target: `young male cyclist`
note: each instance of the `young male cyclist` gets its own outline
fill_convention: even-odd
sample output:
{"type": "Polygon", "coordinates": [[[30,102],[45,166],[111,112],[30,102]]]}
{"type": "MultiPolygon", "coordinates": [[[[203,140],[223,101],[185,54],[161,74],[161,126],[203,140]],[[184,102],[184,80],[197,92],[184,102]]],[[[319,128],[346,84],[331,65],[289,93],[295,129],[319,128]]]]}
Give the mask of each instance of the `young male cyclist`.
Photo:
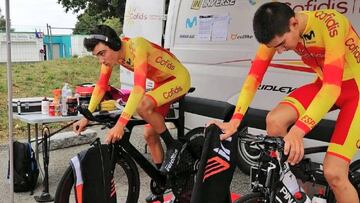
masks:
{"type": "MultiPolygon", "coordinates": [[[[171,136],[165,125],[164,119],[169,109],[171,102],[186,94],[190,87],[190,77],[188,71],[178,60],[173,54],[141,37],[120,39],[112,28],[104,25],[98,25],[91,33],[90,37],[84,39],[84,46],[96,56],[101,64],[100,76],[93,91],[88,109],[93,112],[99,104],[107,89],[110,76],[113,68],[120,64],[127,69],[134,72],[134,85],[126,105],[117,123],[108,133],[105,140],[107,143],[114,142],[121,139],[124,133],[124,129],[128,121],[136,111],[148,124],[144,130],[144,136],[155,164],[163,172],[170,172],[175,164],[182,146],[180,142],[174,140],[171,136]],[[145,92],[147,78],[155,82],[154,88],[151,91],[145,92]],[[164,141],[167,147],[167,151],[164,160],[163,150],[160,141],[159,135],[164,141]]],[[[74,124],[73,128],[76,133],[82,132],[88,123],[88,119],[84,118],[74,124]]],[[[160,197],[150,196],[147,200],[151,201],[160,197]]]]}
{"type": "Polygon", "coordinates": [[[290,7],[283,3],[271,2],[260,6],[254,15],[253,24],[255,37],[261,43],[240,93],[234,114],[230,122],[226,123],[215,123],[223,130],[222,139],[229,137],[236,131],[262,79],[275,52],[281,53],[292,49],[300,56],[304,63],[311,67],[317,76],[316,80],[295,90],[282,101],[266,117],[267,133],[271,136],[283,136],[285,143],[285,154],[288,154],[288,162],[292,164],[298,163],[304,155],[303,137],[323,118],[328,111],[335,109],[340,109],[333,135],[324,160],[324,174],[335,195],[338,202],[359,202],[357,192],[348,179],[349,162],[356,153],[360,144],[360,110],[359,99],[360,77],[360,39],[346,17],[334,10],[305,11],[294,13],[290,7]],[[293,124],[288,132],[288,127],[293,124]]]}

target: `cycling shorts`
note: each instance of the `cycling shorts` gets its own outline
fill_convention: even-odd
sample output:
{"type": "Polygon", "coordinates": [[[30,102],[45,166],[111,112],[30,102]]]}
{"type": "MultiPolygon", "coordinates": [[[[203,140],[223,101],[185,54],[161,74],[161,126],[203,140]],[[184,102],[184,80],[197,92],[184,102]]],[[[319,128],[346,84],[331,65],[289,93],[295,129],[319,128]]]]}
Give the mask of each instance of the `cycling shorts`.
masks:
{"type": "MultiPolygon", "coordinates": [[[[360,116],[359,93],[359,87],[354,79],[342,81],[341,89],[341,93],[331,110],[339,109],[340,110],[327,152],[328,154],[336,156],[350,162],[360,146],[360,116]]],[[[322,80],[318,80],[313,83],[308,84],[296,89],[286,97],[284,99],[281,103],[287,104],[294,108],[300,117],[305,111],[315,96],[322,86],[322,80]]]]}
{"type": "MultiPolygon", "coordinates": [[[[179,98],[185,95],[188,91],[190,87],[190,77],[188,76],[189,77],[185,80],[181,80],[174,77],[172,77],[164,81],[156,83],[154,83],[154,87],[152,90],[145,93],[145,96],[149,97],[154,103],[157,107],[153,111],[160,113],[165,118],[169,110],[171,104],[179,98]]],[[[146,126],[147,128],[151,125],[147,124],[146,126]]]]}

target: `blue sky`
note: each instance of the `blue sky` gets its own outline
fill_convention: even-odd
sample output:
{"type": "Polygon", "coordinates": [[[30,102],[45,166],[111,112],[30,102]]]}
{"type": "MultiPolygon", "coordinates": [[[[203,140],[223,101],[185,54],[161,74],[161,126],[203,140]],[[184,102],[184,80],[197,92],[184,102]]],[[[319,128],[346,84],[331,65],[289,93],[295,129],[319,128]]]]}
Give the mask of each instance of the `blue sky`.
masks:
{"type": "MultiPolygon", "coordinates": [[[[77,20],[76,18],[77,14],[73,14],[72,12],[65,13],[65,9],[61,5],[57,3],[57,0],[10,0],[10,16],[12,28],[15,28],[15,31],[33,31],[36,29],[41,31],[46,32],[46,23],[53,27],[60,27],[73,28],[77,20]]],[[[60,30],[52,29],[53,34],[63,34],[70,33],[71,30],[60,30]]],[[[1,15],[5,16],[5,0],[0,0],[1,15]]]]}

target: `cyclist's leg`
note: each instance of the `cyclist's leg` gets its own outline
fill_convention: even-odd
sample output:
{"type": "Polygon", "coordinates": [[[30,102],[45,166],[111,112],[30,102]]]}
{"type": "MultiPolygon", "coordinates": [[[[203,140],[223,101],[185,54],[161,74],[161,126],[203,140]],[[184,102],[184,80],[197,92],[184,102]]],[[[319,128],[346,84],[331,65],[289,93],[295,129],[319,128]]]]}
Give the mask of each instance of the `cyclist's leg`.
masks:
{"type": "Polygon", "coordinates": [[[357,191],[348,179],[349,161],[346,160],[337,156],[333,156],[332,154],[327,153],[324,160],[324,174],[326,179],[333,191],[335,195],[337,202],[342,203],[352,202],[353,203],[358,203],[359,201],[357,191]]]}
{"type": "MultiPolygon", "coordinates": [[[[161,166],[161,171],[166,172],[170,172],[174,167],[177,162],[182,145],[179,141],[175,141],[171,136],[165,125],[163,116],[159,113],[153,110],[147,109],[139,105],[138,113],[148,122],[161,137],[164,141],[166,145],[167,149],[164,162],[162,168],[161,166]]],[[[143,100],[143,101],[151,103],[155,106],[159,107],[163,105],[168,104],[180,97],[186,94],[190,87],[190,81],[188,72],[184,72],[184,73],[175,78],[172,78],[159,86],[155,89],[149,92],[147,92],[143,100]]]]}
{"type": "Polygon", "coordinates": [[[316,81],[316,82],[305,85],[294,90],[291,94],[286,97],[268,114],[266,118],[266,122],[267,132],[269,136],[285,136],[287,132],[289,126],[293,124],[297,120],[301,114],[303,114],[310,103],[321,87],[320,81],[316,81]]]}
{"type": "Polygon", "coordinates": [[[163,115],[155,110],[155,108],[168,104],[180,97],[186,94],[190,87],[190,81],[188,73],[184,71],[184,74],[176,77],[176,78],[173,77],[168,80],[163,82],[157,87],[150,91],[146,93],[141,102],[138,106],[137,111],[143,119],[149,123],[153,127],[155,131],[159,134],[163,133],[166,129],[163,115]]]}
{"type": "Polygon", "coordinates": [[[160,141],[160,137],[158,133],[156,133],[154,129],[150,126],[152,125],[147,124],[144,128],[144,137],[151,155],[153,161],[155,165],[158,165],[162,163],[163,161],[163,149],[160,141]]]}
{"type": "MultiPolygon", "coordinates": [[[[144,128],[144,137],[149,149],[151,155],[153,160],[156,165],[161,164],[163,161],[163,149],[160,141],[160,137],[159,135],[150,124],[146,124],[144,128]]],[[[159,107],[156,107],[153,111],[159,113],[164,118],[165,118],[170,108],[170,102],[159,107]]]]}
{"type": "Polygon", "coordinates": [[[349,164],[352,158],[357,152],[360,142],[360,131],[359,127],[360,121],[360,111],[359,92],[355,80],[350,80],[342,82],[342,91],[340,96],[336,102],[336,106],[341,109],[337,119],[336,124],[326,156],[324,162],[324,174],[329,184],[333,190],[336,198],[338,202],[359,202],[357,192],[348,179],[349,164]]]}
{"type": "Polygon", "coordinates": [[[266,118],[266,130],[268,135],[271,136],[285,136],[287,131],[288,127],[296,121],[298,117],[297,111],[291,106],[286,103],[279,103],[274,109],[269,112],[266,118]]]}

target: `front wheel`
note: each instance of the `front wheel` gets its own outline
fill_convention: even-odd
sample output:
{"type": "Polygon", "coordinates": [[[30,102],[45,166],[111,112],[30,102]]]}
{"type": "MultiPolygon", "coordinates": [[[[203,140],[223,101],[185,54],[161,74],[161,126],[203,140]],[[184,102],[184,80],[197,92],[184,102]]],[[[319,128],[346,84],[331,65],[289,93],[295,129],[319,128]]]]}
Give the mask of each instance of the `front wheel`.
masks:
{"type": "MultiPolygon", "coordinates": [[[[241,139],[238,139],[236,147],[236,161],[237,165],[242,172],[248,175],[250,174],[251,166],[256,166],[258,163],[258,159],[259,161],[261,151],[260,150],[257,146],[242,142],[241,139]]],[[[245,133],[247,133],[247,126],[239,131],[239,135],[237,136],[240,136],[245,133]]]]}
{"type": "MultiPolygon", "coordinates": [[[[140,186],[139,174],[136,165],[130,157],[126,156],[120,156],[119,160],[118,158],[114,173],[114,178],[116,185],[116,190],[117,202],[136,203],[138,202],[140,186]]],[[[56,193],[54,203],[75,203],[74,180],[73,170],[70,165],[65,172],[61,180],[58,185],[56,193]]]]}
{"type": "Polygon", "coordinates": [[[261,203],[266,202],[266,200],[263,194],[261,193],[251,193],[240,197],[240,198],[234,201],[234,203],[261,203]]]}

